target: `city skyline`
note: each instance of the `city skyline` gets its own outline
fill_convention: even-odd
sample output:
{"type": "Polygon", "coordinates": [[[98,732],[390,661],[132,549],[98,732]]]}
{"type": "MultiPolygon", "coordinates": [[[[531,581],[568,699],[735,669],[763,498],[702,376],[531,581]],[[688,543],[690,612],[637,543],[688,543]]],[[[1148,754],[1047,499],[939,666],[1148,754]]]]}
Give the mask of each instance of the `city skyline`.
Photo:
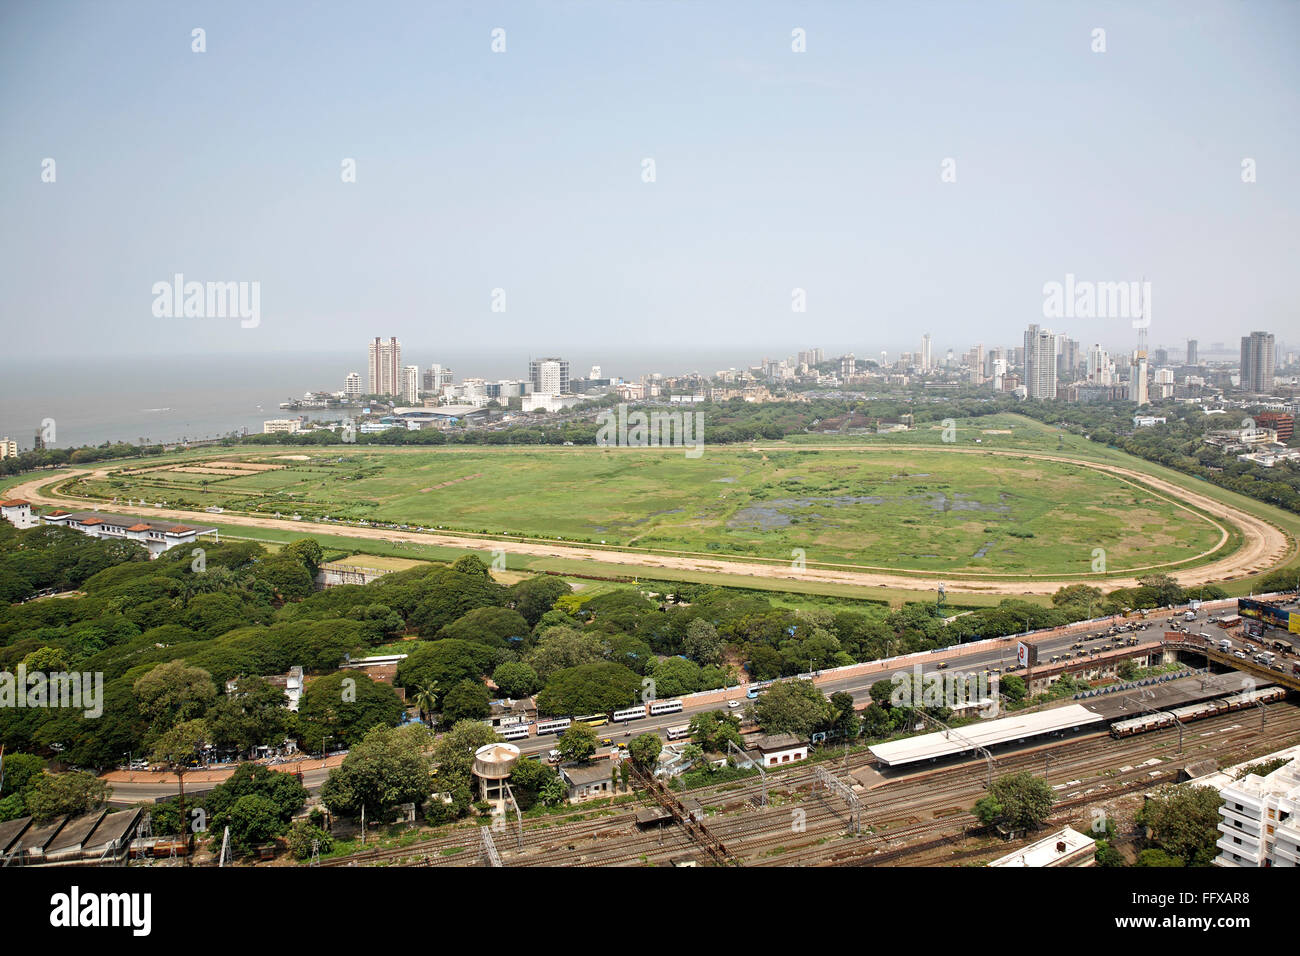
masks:
{"type": "MultiPolygon", "coordinates": [[[[520,5],[462,12],[396,4],[374,14],[384,46],[361,44],[343,23],[298,16],[295,8],[202,11],[205,50],[191,50],[192,14],[143,4],[109,18],[85,3],[58,18],[46,7],[9,7],[0,36],[1,207],[14,237],[0,266],[8,325],[41,315],[21,330],[26,354],[61,354],[70,338],[107,355],[289,351],[305,340],[344,343],[361,326],[382,325],[411,349],[435,348],[449,329],[469,349],[510,341],[534,349],[787,341],[798,336],[899,351],[895,328],[927,328],[938,347],[980,327],[985,343],[1016,341],[1028,322],[1057,326],[1043,315],[1044,285],[1071,276],[1098,283],[1149,281],[1154,291],[1152,335],[1177,341],[1297,327],[1288,278],[1295,255],[1297,129],[1275,118],[1296,113],[1297,68],[1286,39],[1300,24],[1297,8],[1209,4],[1189,13],[1176,4],[1092,13],[1009,3],[920,9],[752,6],[739,21],[725,9],[585,6],[542,12],[520,5]],[[150,288],[180,274],[197,282],[258,284],[258,321],[152,313],[150,288]],[[931,46],[920,59],[906,37],[924,34],[931,46]],[[333,69],[340,57],[349,67],[342,96],[333,69]],[[439,61],[427,61],[425,37],[437,35],[439,61]],[[505,51],[493,53],[492,29],[506,30],[505,51]],[[1099,17],[1106,32],[1105,52],[1094,50],[1099,17]],[[792,50],[793,30],[806,32],[806,49],[792,50]]],[[[1071,337],[1114,347],[1128,337],[1126,318],[1092,318],[1071,337]]]]}

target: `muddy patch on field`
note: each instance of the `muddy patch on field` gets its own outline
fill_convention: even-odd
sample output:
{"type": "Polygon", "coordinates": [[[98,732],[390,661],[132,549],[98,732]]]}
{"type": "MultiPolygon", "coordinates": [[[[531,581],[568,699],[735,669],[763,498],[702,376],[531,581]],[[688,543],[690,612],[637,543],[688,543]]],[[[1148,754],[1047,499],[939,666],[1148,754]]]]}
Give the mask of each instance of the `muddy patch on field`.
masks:
{"type": "Polygon", "coordinates": [[[727,528],[769,530],[788,526],[795,520],[819,520],[826,517],[819,512],[807,512],[808,508],[828,506],[838,508],[862,504],[881,504],[886,500],[879,496],[853,495],[840,495],[836,496],[775,499],[760,505],[752,505],[738,511],[727,523],[727,528]]]}

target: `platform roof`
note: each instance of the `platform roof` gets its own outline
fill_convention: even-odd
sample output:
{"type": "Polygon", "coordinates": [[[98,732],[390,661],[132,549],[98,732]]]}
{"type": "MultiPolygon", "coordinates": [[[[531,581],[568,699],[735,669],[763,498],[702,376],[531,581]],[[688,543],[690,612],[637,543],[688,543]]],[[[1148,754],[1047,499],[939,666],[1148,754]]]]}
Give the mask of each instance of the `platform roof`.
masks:
{"type": "Polygon", "coordinates": [[[958,754],[970,750],[972,744],[989,747],[1062,730],[1103,722],[1103,717],[1077,703],[1041,711],[985,721],[956,728],[953,734],[942,731],[872,746],[868,748],[880,763],[891,767],[958,754]]]}

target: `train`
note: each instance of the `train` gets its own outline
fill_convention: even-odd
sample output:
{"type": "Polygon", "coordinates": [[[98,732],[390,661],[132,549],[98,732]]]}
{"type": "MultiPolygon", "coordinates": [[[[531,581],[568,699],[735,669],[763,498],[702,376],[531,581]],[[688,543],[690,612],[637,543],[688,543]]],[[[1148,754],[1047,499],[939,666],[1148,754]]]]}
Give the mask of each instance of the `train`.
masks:
{"type": "MultiPolygon", "coordinates": [[[[538,737],[553,734],[562,734],[574,724],[583,724],[595,728],[611,723],[624,723],[649,717],[683,712],[684,706],[681,699],[655,700],[607,713],[561,718],[539,719],[535,726],[535,733],[538,737]]],[[[525,739],[533,734],[526,723],[498,729],[498,733],[507,740],[525,739]]]]}
{"type": "Polygon", "coordinates": [[[1120,738],[1174,726],[1176,720],[1185,723],[1216,715],[1253,707],[1256,703],[1271,703],[1283,699],[1288,691],[1283,687],[1270,687],[1234,694],[1220,699],[1205,701],[1114,722],[1111,726],[1111,735],[1120,738]]]}

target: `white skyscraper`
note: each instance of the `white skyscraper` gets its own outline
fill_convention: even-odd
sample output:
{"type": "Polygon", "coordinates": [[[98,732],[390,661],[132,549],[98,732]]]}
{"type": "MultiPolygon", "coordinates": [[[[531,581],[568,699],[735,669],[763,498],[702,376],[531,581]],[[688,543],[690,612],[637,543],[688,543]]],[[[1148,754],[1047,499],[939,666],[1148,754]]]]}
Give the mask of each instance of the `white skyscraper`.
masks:
{"type": "Polygon", "coordinates": [[[530,360],[529,371],[534,393],[549,394],[566,394],[570,392],[569,369],[569,361],[553,357],[530,360]]]}
{"type": "Polygon", "coordinates": [[[404,366],[401,382],[400,399],[408,405],[415,405],[419,400],[421,377],[419,366],[404,366]]]}
{"type": "Polygon", "coordinates": [[[352,372],[346,377],[344,395],[346,401],[350,403],[355,402],[359,397],[361,393],[361,386],[359,373],[352,372]]]}
{"type": "Polygon", "coordinates": [[[921,371],[926,372],[932,368],[931,335],[927,333],[922,335],[922,341],[920,357],[920,367],[921,371]]]}

